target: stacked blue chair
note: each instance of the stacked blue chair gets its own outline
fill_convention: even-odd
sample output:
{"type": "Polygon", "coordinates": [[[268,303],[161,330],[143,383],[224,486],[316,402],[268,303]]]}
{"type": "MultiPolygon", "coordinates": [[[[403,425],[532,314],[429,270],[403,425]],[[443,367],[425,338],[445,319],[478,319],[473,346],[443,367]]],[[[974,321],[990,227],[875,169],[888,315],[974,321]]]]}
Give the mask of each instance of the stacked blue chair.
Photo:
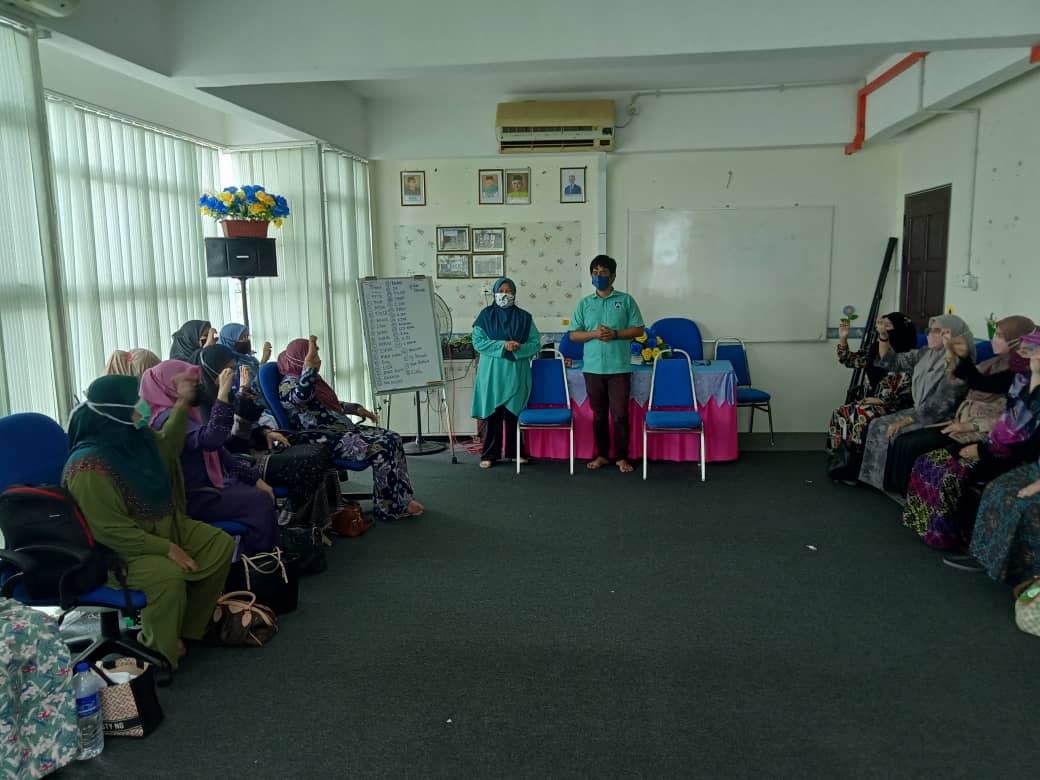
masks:
{"type": "Polygon", "coordinates": [[[584,344],[571,340],[569,332],[565,332],[562,336],[559,343],[559,351],[563,357],[573,360],[583,360],[584,344]]]}
{"type": "Polygon", "coordinates": [[[654,362],[649,396],[643,430],[643,480],[647,479],[648,465],[648,438],[649,434],[674,433],[699,433],[699,457],[701,482],[706,480],[706,462],[705,435],[702,417],[699,412],[693,375],[691,355],[680,349],[671,349],[654,362]]]}
{"type": "Polygon", "coordinates": [[[662,339],[667,346],[683,351],[694,361],[703,360],[703,342],[701,333],[696,323],[692,320],[685,318],[663,318],[653,324],[650,329],[662,339]]]}
{"type": "Polygon", "coordinates": [[[771,445],[775,445],[773,423],[771,409],[771,393],[752,387],[748,360],[744,342],[738,338],[723,338],[716,342],[714,356],[716,360],[728,360],[732,365],[737,378],[736,396],[738,409],[742,407],[750,409],[749,433],[753,433],[754,417],[756,411],[765,411],[768,417],[771,445]]]}
{"type": "Polygon", "coordinates": [[[555,349],[553,358],[539,358],[532,361],[532,389],[526,407],[519,415],[517,425],[516,473],[520,475],[521,459],[521,430],[567,430],[569,434],[569,459],[570,475],[574,474],[574,426],[565,366],[562,354],[555,349]]]}

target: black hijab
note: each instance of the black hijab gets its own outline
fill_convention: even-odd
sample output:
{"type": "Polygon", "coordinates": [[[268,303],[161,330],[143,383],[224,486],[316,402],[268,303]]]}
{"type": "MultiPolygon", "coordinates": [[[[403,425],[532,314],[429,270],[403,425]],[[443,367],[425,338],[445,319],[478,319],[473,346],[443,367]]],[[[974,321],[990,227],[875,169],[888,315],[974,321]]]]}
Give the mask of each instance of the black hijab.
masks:
{"type": "Polygon", "coordinates": [[[229,362],[234,362],[234,354],[225,345],[215,344],[200,350],[199,363],[201,370],[201,379],[199,395],[199,408],[204,421],[208,422],[212,407],[217,398],[219,386],[218,378],[221,372],[229,362]]]}
{"type": "Polygon", "coordinates": [[[170,358],[184,361],[197,366],[202,349],[201,342],[203,335],[209,331],[211,325],[208,321],[196,320],[189,320],[173,336],[173,342],[170,352],[170,358]]]}
{"type": "MultiPolygon", "coordinates": [[[[917,348],[917,331],[910,317],[900,312],[893,312],[882,316],[892,323],[893,329],[889,334],[889,342],[891,349],[898,353],[908,352],[917,348]]],[[[879,344],[875,336],[868,349],[868,362],[865,370],[872,392],[880,380],[886,376],[888,371],[875,365],[879,352],[879,344]]]]}

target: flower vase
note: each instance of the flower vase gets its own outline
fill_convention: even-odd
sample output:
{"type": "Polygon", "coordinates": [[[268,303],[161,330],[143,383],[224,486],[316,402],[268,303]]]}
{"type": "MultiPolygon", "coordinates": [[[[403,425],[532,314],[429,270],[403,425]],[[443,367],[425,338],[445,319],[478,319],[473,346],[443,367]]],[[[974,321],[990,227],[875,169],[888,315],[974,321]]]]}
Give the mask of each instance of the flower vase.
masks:
{"type": "Polygon", "coordinates": [[[269,222],[264,220],[221,220],[221,224],[225,237],[230,238],[266,238],[268,234],[268,230],[269,222]]]}

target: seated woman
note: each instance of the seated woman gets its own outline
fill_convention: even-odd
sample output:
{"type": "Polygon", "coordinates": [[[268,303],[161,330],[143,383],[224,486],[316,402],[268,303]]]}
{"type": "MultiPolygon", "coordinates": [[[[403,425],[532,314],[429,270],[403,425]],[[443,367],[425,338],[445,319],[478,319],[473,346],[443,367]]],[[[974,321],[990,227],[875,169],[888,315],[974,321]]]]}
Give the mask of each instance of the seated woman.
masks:
{"type": "Polygon", "coordinates": [[[1033,462],[997,478],[987,486],[974,524],[969,555],[947,555],[943,561],[954,567],[970,570],[985,570],[992,579],[1016,585],[1040,575],[1040,462],[1033,462]]]}
{"type": "Polygon", "coordinates": [[[879,356],[876,364],[884,369],[912,372],[911,389],[914,406],[906,411],[878,417],[869,424],[859,480],[882,490],[890,446],[894,439],[901,434],[948,418],[967,392],[967,386],[960,380],[953,378],[948,369],[945,345],[951,338],[963,336],[973,360],[975,347],[974,338],[966,323],[954,314],[930,318],[926,346],[916,351],[897,354],[890,349],[890,335],[893,329],[882,320],[878,319],[879,356]]]}
{"type": "Polygon", "coordinates": [[[282,378],[279,388],[279,399],[295,429],[317,442],[332,441],[337,459],[369,462],[372,466],[374,483],[373,493],[374,515],[377,520],[394,520],[402,517],[422,515],[425,507],[415,500],[400,436],[396,433],[379,427],[355,425],[346,415],[352,414],[378,423],[377,416],[360,405],[340,402],[333,389],[318,375],[321,364],[316,336],[309,339],[296,339],[278,356],[278,367],[282,378]]]}
{"type": "Polygon", "coordinates": [[[197,366],[201,350],[205,347],[217,343],[217,333],[208,321],[196,320],[189,320],[174,335],[169,357],[172,360],[180,360],[197,366]]]}
{"type": "MultiPolygon", "coordinates": [[[[226,347],[232,352],[236,371],[244,366],[249,368],[254,384],[251,388],[254,394],[258,393],[255,383],[258,377],[260,365],[268,362],[271,356],[272,346],[270,342],[264,343],[259,361],[254,355],[248,327],[238,323],[228,323],[219,330],[218,343],[226,347]]],[[[239,388],[237,372],[235,388],[239,388]]]]}
{"type": "Polygon", "coordinates": [[[129,351],[117,350],[112,353],[106,367],[105,375],[120,375],[140,377],[144,371],[160,363],[160,358],[149,350],[143,349],[133,349],[129,351]]]}
{"type": "MultiPolygon", "coordinates": [[[[878,355],[878,345],[876,341],[866,350],[851,351],[848,345],[850,325],[846,319],[839,325],[838,362],[852,369],[863,368],[867,379],[862,400],[838,407],[832,414],[828,430],[827,450],[828,454],[828,473],[831,478],[853,484],[859,474],[866,431],[871,421],[880,416],[893,413],[912,406],[911,373],[898,371],[891,373],[875,365],[878,355]]],[[[916,329],[908,316],[900,312],[893,312],[882,317],[882,321],[891,326],[889,333],[889,347],[899,355],[916,348],[916,329]]]]}
{"type": "Polygon", "coordinates": [[[911,472],[918,457],[934,450],[948,447],[952,453],[958,451],[964,446],[982,441],[1005,410],[1008,392],[1017,373],[1027,369],[1027,361],[1016,352],[1021,337],[1036,328],[1030,318],[1015,316],[1006,318],[998,322],[991,342],[995,356],[976,367],[967,359],[948,351],[948,363],[957,365],[953,375],[965,381],[970,390],[951,421],[941,427],[932,426],[910,432],[898,437],[892,444],[886,467],[885,490],[905,496],[909,485],[911,472]]]}
{"type": "MultiPolygon", "coordinates": [[[[229,368],[220,374],[218,392],[208,424],[203,424],[199,409],[192,407],[188,415],[187,432],[180,455],[187,495],[187,509],[192,516],[204,521],[236,521],[248,527],[250,531],[241,539],[241,549],[247,554],[269,551],[279,543],[279,532],[272,488],[260,479],[255,467],[232,455],[223,445],[229,436],[234,414],[229,402],[232,373],[229,368]]],[[[198,382],[201,368],[173,359],[146,371],[141,380],[140,395],[151,406],[151,426],[160,429],[172,412],[177,399],[178,377],[188,374],[198,382]]],[[[201,398],[197,393],[195,403],[201,398]]]]}
{"type": "Polygon", "coordinates": [[[174,670],[184,650],[182,639],[202,639],[230,568],[234,542],[228,534],[187,517],[180,458],[196,383],[192,377],[172,376],[173,400],[165,424],[155,432],[147,426],[151,411],[139,396],[137,379],[111,375],[94,381],[88,389],[86,401],[73,412],[69,427],[70,454],[61,479],[77,502],[97,542],[108,546],[126,563],[128,587],[145,592],[148,605],[141,611],[141,641],[167,658],[174,670]]]}
{"type": "MultiPolygon", "coordinates": [[[[962,506],[965,488],[970,482],[985,483],[1025,462],[1036,460],[1040,455],[1040,359],[1030,361],[1020,354],[1015,354],[1019,362],[1012,362],[1013,368],[1025,368],[1024,372],[1017,374],[1008,395],[1006,409],[983,441],[965,446],[936,450],[919,457],[914,465],[902,522],[917,532],[928,545],[940,549],[964,550],[968,544],[974,513],[962,506]]],[[[1030,334],[1022,337],[1018,352],[1025,346],[1029,352],[1030,334]]],[[[1033,334],[1034,343],[1040,345],[1040,334],[1033,334]]]]}
{"type": "Polygon", "coordinates": [[[501,278],[492,286],[496,302],[482,310],[474,323],[472,337],[475,350],[480,353],[472,403],[472,416],[483,421],[483,445],[480,468],[490,468],[503,454],[503,424],[505,428],[505,458],[516,457],[517,416],[524,409],[530,394],[532,382],[530,360],[540,349],[540,335],[529,312],[515,306],[516,286],[510,278],[501,278]]]}

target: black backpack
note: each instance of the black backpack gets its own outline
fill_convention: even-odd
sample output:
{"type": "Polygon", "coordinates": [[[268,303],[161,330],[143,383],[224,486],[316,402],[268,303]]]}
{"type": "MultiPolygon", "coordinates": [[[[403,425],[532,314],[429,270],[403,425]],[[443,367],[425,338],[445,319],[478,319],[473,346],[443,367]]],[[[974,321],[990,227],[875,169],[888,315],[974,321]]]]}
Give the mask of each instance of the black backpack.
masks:
{"type": "MultiPolygon", "coordinates": [[[[20,581],[24,586],[26,596],[32,600],[57,602],[66,610],[75,605],[78,596],[103,585],[107,580],[109,571],[121,569],[119,560],[112,550],[96,542],[84,517],[70,493],[61,486],[12,486],[0,494],[0,530],[5,540],[4,557],[21,571],[20,581]],[[35,546],[47,546],[60,549],[31,549],[35,546]]],[[[9,595],[5,586],[4,595],[9,595]]]]}

